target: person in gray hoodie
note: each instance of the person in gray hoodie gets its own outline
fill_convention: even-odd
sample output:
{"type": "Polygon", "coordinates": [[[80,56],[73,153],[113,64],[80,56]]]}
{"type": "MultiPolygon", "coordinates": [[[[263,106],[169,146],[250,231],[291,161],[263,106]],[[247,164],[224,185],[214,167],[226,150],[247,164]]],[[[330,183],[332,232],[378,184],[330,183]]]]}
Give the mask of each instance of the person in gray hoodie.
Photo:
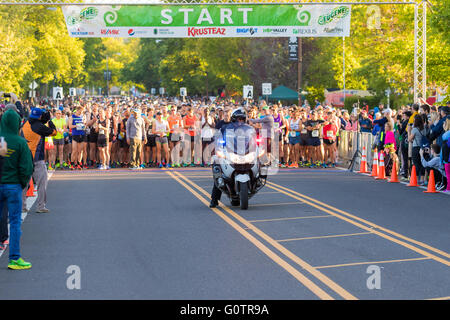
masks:
{"type": "Polygon", "coordinates": [[[145,122],[141,115],[141,111],[138,109],[133,109],[132,113],[128,120],[126,124],[126,132],[127,142],[130,146],[130,162],[132,170],[140,169],[140,162],[143,143],[146,144],[147,142],[147,137],[145,129],[145,122]]]}

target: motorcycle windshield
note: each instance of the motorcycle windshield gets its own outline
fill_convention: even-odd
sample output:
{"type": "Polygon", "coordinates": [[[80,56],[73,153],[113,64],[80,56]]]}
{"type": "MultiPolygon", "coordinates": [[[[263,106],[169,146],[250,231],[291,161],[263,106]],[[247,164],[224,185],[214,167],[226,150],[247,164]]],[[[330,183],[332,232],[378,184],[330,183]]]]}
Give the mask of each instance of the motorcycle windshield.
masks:
{"type": "Polygon", "coordinates": [[[245,125],[232,126],[226,129],[224,135],[225,147],[229,153],[233,153],[237,155],[246,155],[256,150],[256,133],[253,127],[243,124],[245,125]]]}

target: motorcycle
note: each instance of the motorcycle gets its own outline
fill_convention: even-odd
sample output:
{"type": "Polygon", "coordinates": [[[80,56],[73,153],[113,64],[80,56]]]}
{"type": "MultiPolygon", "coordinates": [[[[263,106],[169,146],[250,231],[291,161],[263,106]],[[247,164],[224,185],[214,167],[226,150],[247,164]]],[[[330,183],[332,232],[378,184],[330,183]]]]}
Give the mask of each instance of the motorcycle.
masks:
{"type": "Polygon", "coordinates": [[[231,201],[231,206],[240,206],[244,210],[248,209],[248,202],[257,192],[263,188],[266,183],[267,173],[267,168],[261,166],[260,158],[264,155],[264,150],[261,145],[261,139],[257,138],[256,133],[252,127],[248,126],[241,126],[231,130],[227,130],[226,139],[219,139],[216,145],[216,152],[213,158],[212,170],[215,184],[231,201]]]}

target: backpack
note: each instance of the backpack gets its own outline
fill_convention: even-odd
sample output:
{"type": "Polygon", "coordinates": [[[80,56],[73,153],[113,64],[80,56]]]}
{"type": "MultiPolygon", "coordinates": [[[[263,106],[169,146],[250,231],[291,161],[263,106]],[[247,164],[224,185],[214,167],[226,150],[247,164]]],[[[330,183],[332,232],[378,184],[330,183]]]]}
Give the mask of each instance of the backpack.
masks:
{"type": "Polygon", "coordinates": [[[420,146],[422,149],[425,148],[430,148],[430,143],[429,139],[428,139],[426,134],[424,135],[423,136],[421,132],[420,131],[419,129],[420,136],[421,134],[420,146]]]}

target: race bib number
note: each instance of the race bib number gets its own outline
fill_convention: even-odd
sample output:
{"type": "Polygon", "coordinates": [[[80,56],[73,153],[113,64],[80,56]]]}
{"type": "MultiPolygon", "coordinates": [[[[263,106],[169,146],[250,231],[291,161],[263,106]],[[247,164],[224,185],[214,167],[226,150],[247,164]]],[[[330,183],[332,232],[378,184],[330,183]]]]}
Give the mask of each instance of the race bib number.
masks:
{"type": "Polygon", "coordinates": [[[292,137],[296,137],[296,131],[290,131],[290,136],[292,137]]]}
{"type": "Polygon", "coordinates": [[[330,138],[334,138],[334,132],[332,130],[328,130],[330,131],[327,131],[327,137],[330,138]]]}
{"type": "Polygon", "coordinates": [[[277,129],[280,127],[280,124],[277,122],[274,123],[274,128],[277,129]]]}
{"type": "Polygon", "coordinates": [[[180,134],[174,134],[174,132],[171,136],[171,141],[172,141],[176,142],[180,140],[180,134]]]}
{"type": "Polygon", "coordinates": [[[312,137],[319,137],[319,131],[317,130],[313,130],[312,133],[312,137]]]}
{"type": "Polygon", "coordinates": [[[84,127],[83,123],[78,123],[76,124],[76,128],[78,131],[82,131],[84,128],[84,127]]]}
{"type": "Polygon", "coordinates": [[[301,134],[307,134],[307,130],[305,129],[304,128],[301,132],[301,134]]]}
{"type": "Polygon", "coordinates": [[[100,131],[99,129],[99,134],[102,135],[106,134],[105,133],[105,130],[101,129],[100,131]]]}

